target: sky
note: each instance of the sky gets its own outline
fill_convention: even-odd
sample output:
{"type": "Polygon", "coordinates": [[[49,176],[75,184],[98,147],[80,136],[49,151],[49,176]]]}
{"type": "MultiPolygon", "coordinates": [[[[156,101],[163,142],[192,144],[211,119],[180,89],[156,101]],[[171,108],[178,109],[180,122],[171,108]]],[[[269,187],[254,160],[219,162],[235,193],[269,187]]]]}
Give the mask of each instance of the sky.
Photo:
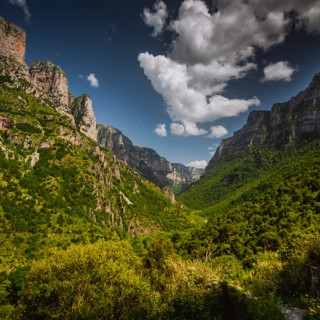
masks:
{"type": "Polygon", "coordinates": [[[48,59],[63,69],[67,75],[70,91],[77,96],[87,92],[92,99],[97,122],[115,127],[123,132],[135,145],[152,148],[171,162],[177,162],[203,168],[211,158],[222,139],[229,137],[243,126],[251,110],[271,110],[273,103],[286,101],[307,87],[315,73],[320,72],[320,0],[162,0],[111,1],[107,0],[0,0],[0,16],[22,27],[27,33],[26,59],[29,65],[36,60],[48,59]]]}

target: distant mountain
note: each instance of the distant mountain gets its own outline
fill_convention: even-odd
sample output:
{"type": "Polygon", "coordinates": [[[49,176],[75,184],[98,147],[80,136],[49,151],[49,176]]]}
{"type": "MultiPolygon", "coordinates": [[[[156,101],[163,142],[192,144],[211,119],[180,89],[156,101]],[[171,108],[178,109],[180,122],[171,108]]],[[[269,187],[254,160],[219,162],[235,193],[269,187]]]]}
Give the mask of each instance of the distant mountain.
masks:
{"type": "MultiPolygon", "coordinates": [[[[276,103],[270,111],[254,111],[250,113],[247,123],[240,130],[235,132],[232,137],[223,140],[208,165],[205,173],[200,180],[190,186],[177,200],[193,208],[200,209],[210,208],[220,202],[220,206],[227,210],[227,206],[222,205],[224,199],[232,196],[235,203],[235,194],[256,186],[263,177],[267,178],[270,172],[276,172],[276,177],[282,177],[284,166],[296,162],[299,155],[303,158],[305,152],[314,155],[314,148],[318,148],[316,143],[320,137],[320,74],[316,74],[307,89],[303,91],[285,103],[276,103]]],[[[295,164],[296,170],[291,173],[300,176],[306,169],[295,164]]]]}
{"type": "Polygon", "coordinates": [[[222,140],[214,156],[210,161],[205,171],[207,171],[220,161],[224,156],[232,154],[252,146],[263,145],[267,147],[275,147],[279,149],[286,149],[294,143],[301,141],[310,141],[320,136],[320,72],[314,76],[314,77],[307,89],[301,92],[286,103],[275,103],[271,111],[255,111],[251,112],[246,123],[243,128],[235,132],[232,137],[222,140]]]}
{"type": "Polygon", "coordinates": [[[149,148],[134,146],[128,137],[127,137],[119,130],[110,126],[98,124],[97,126],[98,132],[98,143],[116,155],[120,159],[126,162],[131,167],[138,170],[144,177],[161,187],[168,186],[168,185],[173,186],[178,190],[183,189],[191,183],[199,179],[204,172],[204,170],[186,166],[178,163],[170,163],[166,158],[162,157],[154,150],[149,148]]]}

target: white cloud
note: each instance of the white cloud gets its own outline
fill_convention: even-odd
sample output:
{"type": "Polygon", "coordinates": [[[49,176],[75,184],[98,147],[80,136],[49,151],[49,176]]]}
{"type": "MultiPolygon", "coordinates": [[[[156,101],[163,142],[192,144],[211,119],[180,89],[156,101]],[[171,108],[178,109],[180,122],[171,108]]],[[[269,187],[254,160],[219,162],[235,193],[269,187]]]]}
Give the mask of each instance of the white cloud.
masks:
{"type": "Polygon", "coordinates": [[[25,17],[25,19],[28,23],[30,20],[31,15],[30,15],[28,7],[25,0],[9,0],[9,4],[10,3],[19,7],[23,10],[25,17]]]}
{"type": "Polygon", "coordinates": [[[155,131],[156,134],[160,136],[165,137],[167,136],[166,124],[158,124],[154,131],[155,131]]]}
{"type": "Polygon", "coordinates": [[[184,123],[171,123],[170,125],[171,133],[175,135],[182,136],[191,136],[189,135],[196,136],[203,135],[207,133],[207,131],[203,129],[198,128],[196,124],[191,122],[185,121],[182,122],[184,123]]]}
{"type": "Polygon", "coordinates": [[[196,160],[191,162],[187,164],[186,165],[186,166],[191,167],[204,169],[207,165],[207,162],[204,160],[196,160]]]}
{"type": "Polygon", "coordinates": [[[297,28],[305,28],[309,32],[320,32],[320,26],[319,22],[320,18],[320,0],[303,0],[305,1],[297,0],[251,0],[251,3],[257,10],[258,8],[262,19],[267,12],[275,12],[275,11],[287,13],[294,12],[295,14],[295,19],[297,23],[295,24],[297,28]]]}
{"type": "Polygon", "coordinates": [[[91,73],[87,78],[87,80],[91,83],[89,84],[93,87],[99,87],[99,82],[97,78],[96,79],[95,74],[91,73]]]}
{"type": "Polygon", "coordinates": [[[143,19],[146,25],[147,25],[154,28],[154,29],[151,35],[154,37],[162,33],[164,27],[168,16],[166,4],[162,1],[158,1],[154,4],[153,8],[153,12],[152,12],[147,8],[144,9],[143,14],[143,19]]]}
{"type": "MultiPolygon", "coordinates": [[[[294,28],[305,28],[307,32],[320,32],[320,0],[227,0],[218,0],[212,1],[213,5],[209,8],[204,0],[184,0],[181,4],[177,17],[168,22],[168,30],[172,32],[172,42],[166,55],[155,56],[147,52],[141,53],[138,58],[140,64],[155,90],[162,95],[167,105],[167,112],[174,123],[170,126],[172,134],[185,135],[203,135],[203,129],[198,127],[198,123],[212,122],[225,117],[232,117],[248,110],[250,106],[259,105],[259,100],[254,97],[250,99],[230,99],[222,95],[230,80],[243,78],[250,72],[257,69],[254,59],[258,49],[265,51],[283,42],[288,33],[294,28]],[[197,130],[187,130],[185,123],[192,123],[197,130]]],[[[153,23],[151,17],[156,17],[162,1],[156,1],[153,14],[146,8],[144,14],[145,22],[149,25],[154,27],[154,35],[159,34],[163,29],[167,15],[162,15],[163,19],[158,19],[159,24],[153,23]],[[146,17],[151,18],[147,22],[146,17]]],[[[289,65],[282,65],[281,80],[289,80],[293,72],[289,65]]],[[[212,131],[209,135],[216,135],[212,131]]]]}
{"type": "Polygon", "coordinates": [[[264,69],[264,78],[262,79],[263,83],[265,81],[290,81],[291,79],[292,74],[296,71],[296,69],[290,66],[289,62],[285,61],[280,61],[276,63],[271,63],[267,66],[264,69]]]}
{"type": "Polygon", "coordinates": [[[212,126],[210,127],[211,133],[208,135],[206,136],[209,138],[219,138],[227,134],[228,134],[228,132],[226,128],[220,125],[216,125],[218,126],[212,126]]]}
{"type": "Polygon", "coordinates": [[[186,126],[187,123],[201,123],[213,121],[225,117],[235,116],[247,110],[252,105],[259,105],[259,99],[253,98],[248,100],[236,99],[229,99],[219,95],[213,95],[209,97],[207,95],[196,88],[189,82],[190,76],[189,70],[186,64],[181,64],[161,55],[155,57],[147,52],[140,54],[138,58],[141,66],[144,70],[144,72],[151,82],[155,90],[159,92],[164,98],[168,106],[167,111],[173,121],[181,121],[186,126]]]}

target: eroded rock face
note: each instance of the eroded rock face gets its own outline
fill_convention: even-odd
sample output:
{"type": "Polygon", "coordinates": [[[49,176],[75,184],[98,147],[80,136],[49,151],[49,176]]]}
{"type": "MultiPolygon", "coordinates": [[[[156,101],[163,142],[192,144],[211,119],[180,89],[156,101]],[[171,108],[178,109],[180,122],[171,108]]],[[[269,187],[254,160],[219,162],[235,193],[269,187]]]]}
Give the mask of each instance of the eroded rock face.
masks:
{"type": "Polygon", "coordinates": [[[68,106],[69,102],[68,83],[66,76],[63,70],[48,60],[42,61],[37,61],[32,64],[30,68],[30,74],[32,83],[37,87],[44,91],[52,102],[57,105],[57,109],[60,113],[69,115],[69,111],[68,106]]]}
{"type": "Polygon", "coordinates": [[[219,162],[222,156],[234,153],[253,145],[257,145],[266,144],[264,145],[280,148],[286,148],[290,146],[293,141],[311,140],[320,136],[320,73],[315,75],[308,88],[289,100],[288,102],[274,104],[271,111],[255,111],[251,112],[246,123],[243,128],[235,132],[232,137],[222,140],[214,156],[210,161],[205,171],[207,171],[219,162]]]}
{"type": "Polygon", "coordinates": [[[25,56],[26,44],[26,34],[24,30],[10,22],[6,22],[1,16],[0,18],[0,44],[1,42],[0,50],[0,54],[5,55],[3,56],[11,57],[15,59],[22,64],[26,64],[25,56]]]}
{"type": "Polygon", "coordinates": [[[6,130],[11,129],[14,125],[14,121],[12,119],[5,117],[4,117],[0,115],[0,130],[6,130]]]}
{"type": "Polygon", "coordinates": [[[153,149],[135,146],[133,144],[127,137],[123,135],[121,131],[110,126],[102,125],[98,124],[98,143],[106,148],[116,155],[120,159],[124,161],[133,168],[136,169],[147,179],[162,187],[169,185],[176,185],[182,183],[190,184],[198,179],[202,173],[202,171],[195,168],[190,168],[180,164],[171,164],[166,158],[162,157],[153,149]]]}
{"type": "Polygon", "coordinates": [[[76,127],[83,133],[97,142],[97,137],[98,131],[96,125],[96,120],[92,105],[92,101],[88,95],[85,94],[77,98],[73,98],[70,106],[72,115],[74,116],[76,127]]]}

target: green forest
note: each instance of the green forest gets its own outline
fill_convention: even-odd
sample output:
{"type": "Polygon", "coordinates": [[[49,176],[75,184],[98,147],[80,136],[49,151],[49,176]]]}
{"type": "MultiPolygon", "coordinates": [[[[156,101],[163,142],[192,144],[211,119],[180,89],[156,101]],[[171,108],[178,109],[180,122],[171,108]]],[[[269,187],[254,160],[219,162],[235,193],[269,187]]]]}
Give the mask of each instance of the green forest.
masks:
{"type": "Polygon", "coordinates": [[[49,101],[26,93],[31,86],[25,81],[15,82],[7,75],[0,77],[0,112],[9,125],[0,131],[0,319],[166,319],[269,320],[285,319],[282,308],[299,308],[304,310],[304,319],[320,319],[320,228],[320,140],[294,142],[285,150],[264,146],[255,146],[224,157],[211,170],[179,196],[175,205],[165,196],[165,192],[144,178],[95,142],[76,130],[68,118],[58,113],[49,101]]]}

